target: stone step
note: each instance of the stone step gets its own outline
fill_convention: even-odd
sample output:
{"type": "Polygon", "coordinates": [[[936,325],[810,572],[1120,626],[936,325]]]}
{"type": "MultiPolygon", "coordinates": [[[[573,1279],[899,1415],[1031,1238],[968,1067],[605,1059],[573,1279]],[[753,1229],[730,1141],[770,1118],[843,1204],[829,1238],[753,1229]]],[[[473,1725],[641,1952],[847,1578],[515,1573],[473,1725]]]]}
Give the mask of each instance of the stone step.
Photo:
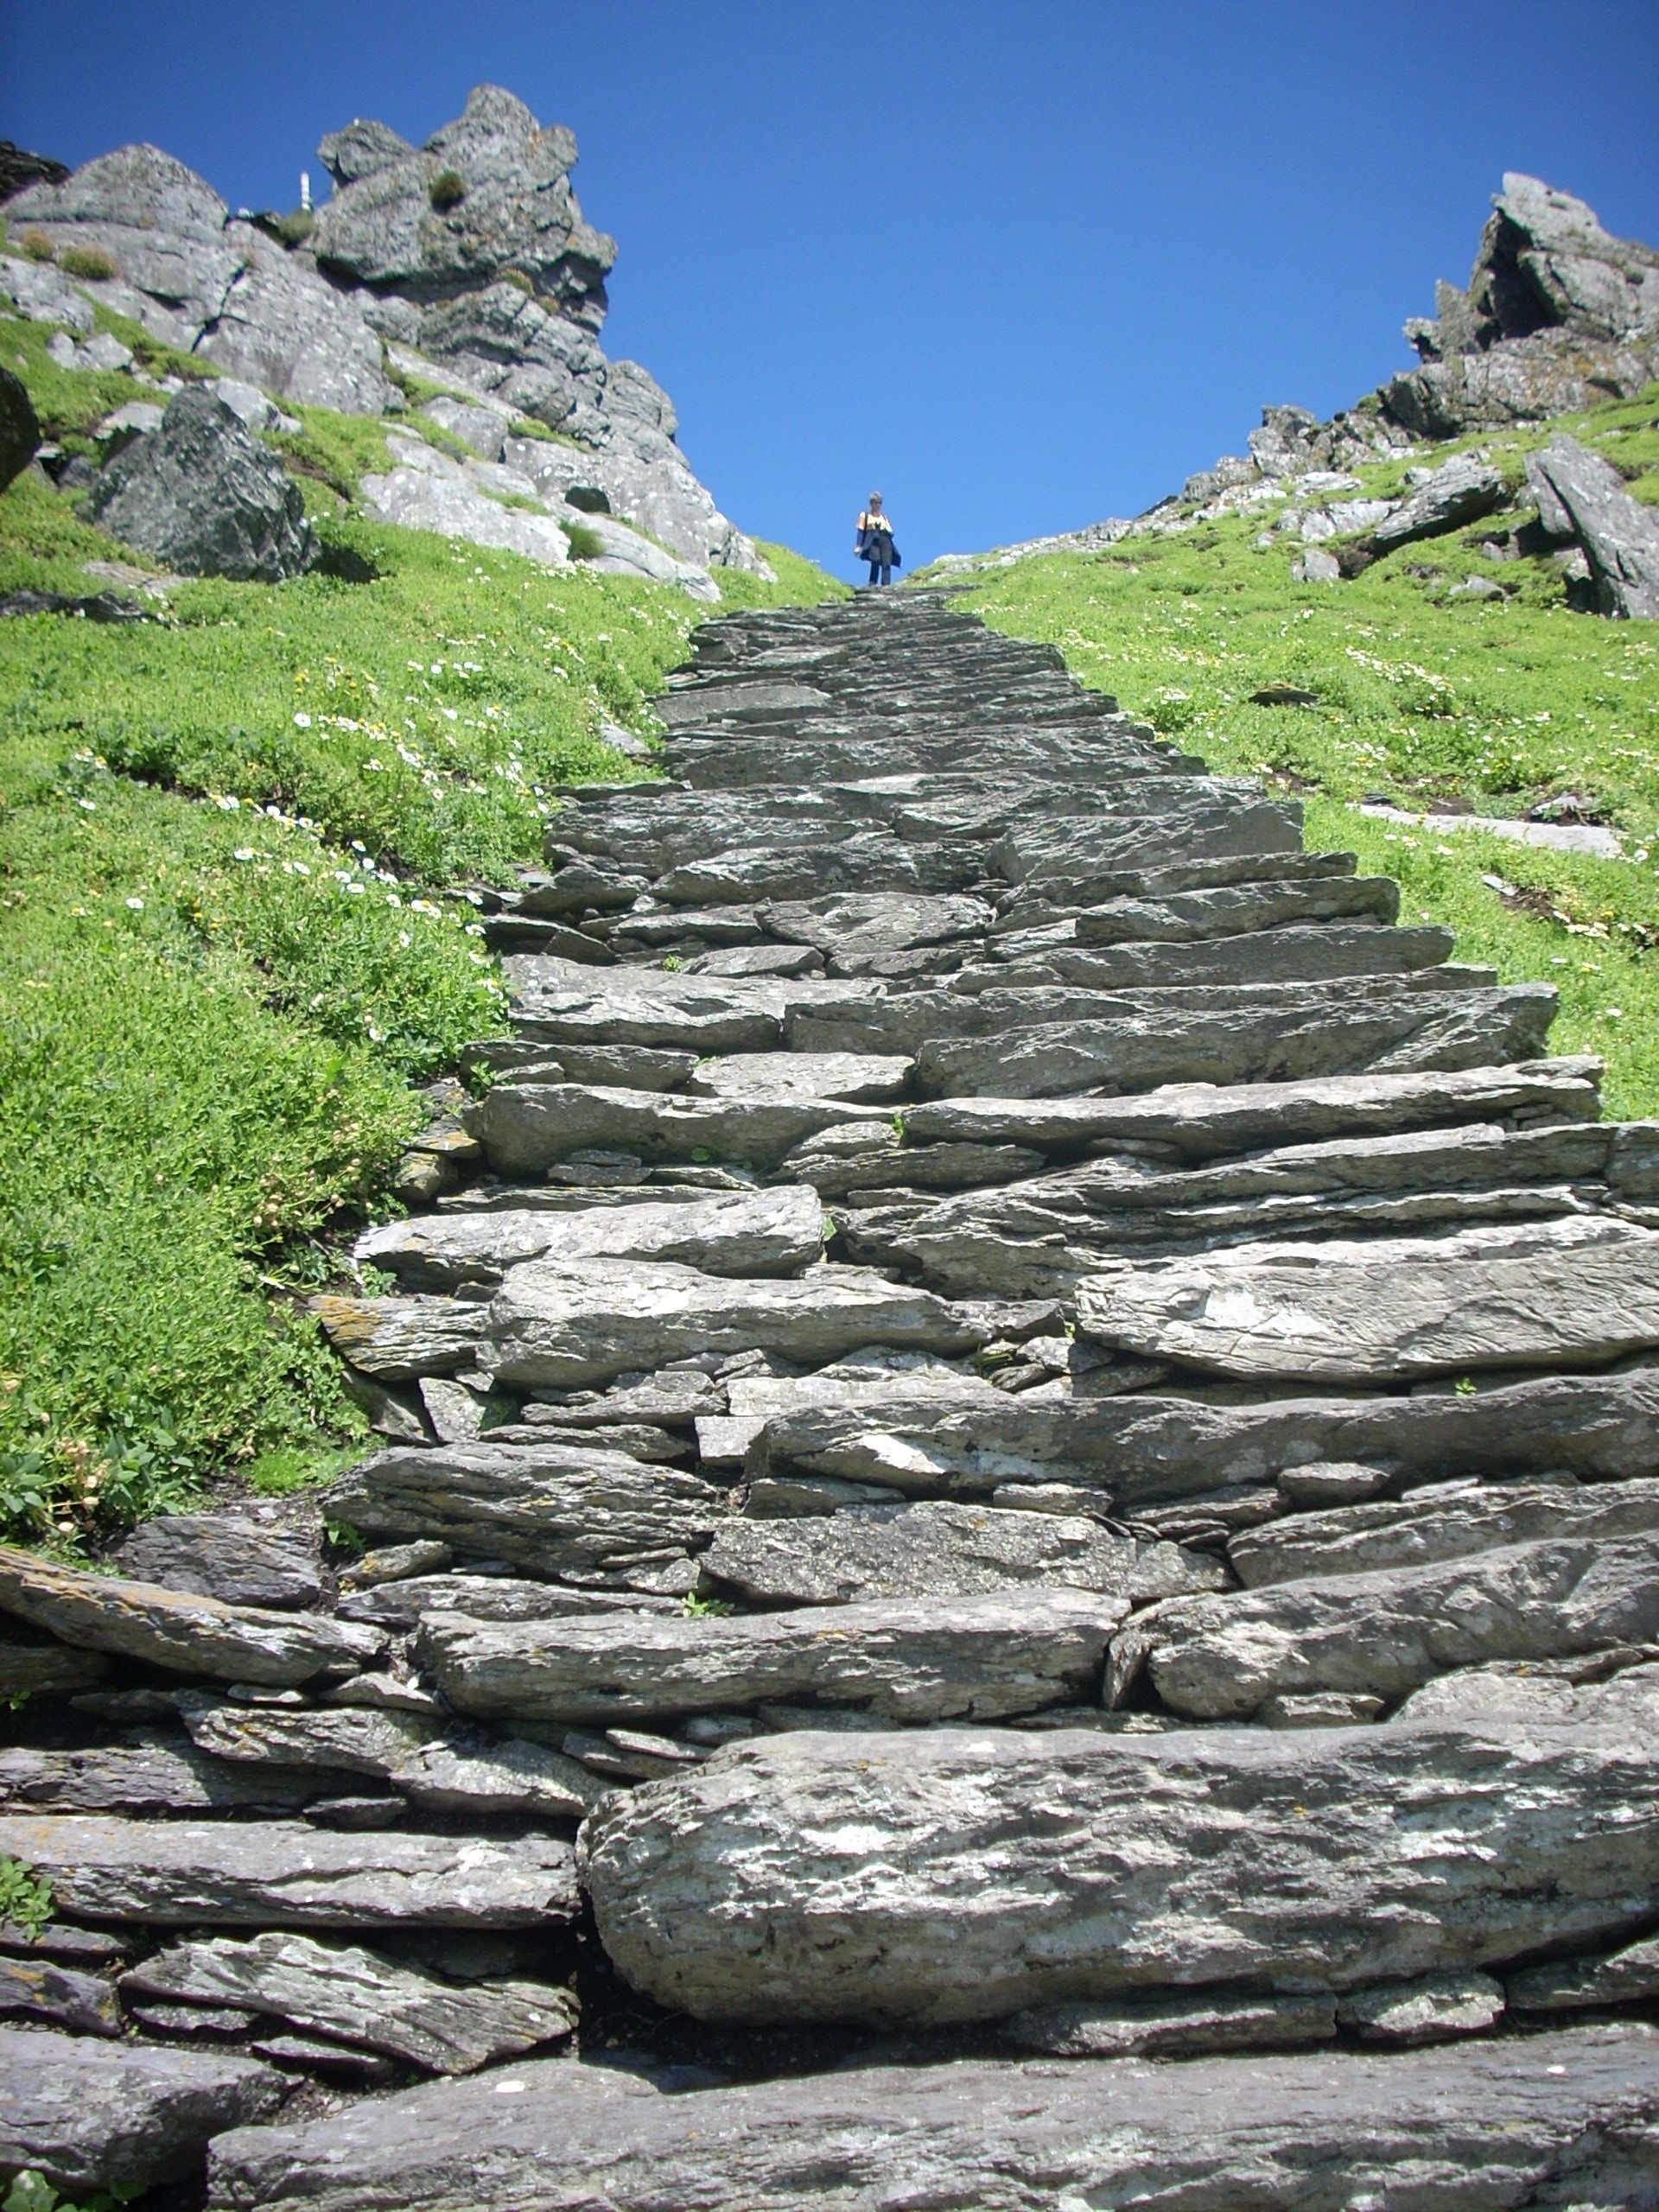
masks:
{"type": "Polygon", "coordinates": [[[497,1841],[484,1837],[404,1834],[336,1834],[300,1823],[270,1821],[127,1821],[111,1817],[0,1815],[0,1852],[21,1861],[50,1883],[58,1910],[90,1921],[165,1926],[518,1929],[556,1934],[574,1925],[578,1903],[570,1846],[537,1834],[497,1841]]]}
{"type": "Polygon", "coordinates": [[[1143,1357],[1167,1358],[1213,1373],[1277,1381],[1365,1383],[1517,1367],[1596,1366],[1659,1347],[1659,1232],[1608,1218],[1473,1228],[1437,1238],[1327,1242],[1317,1247],[1264,1245],[1193,1259],[1111,1263],[1078,1285],[1078,1329],[1093,1340],[1143,1357]]]}
{"type": "Polygon", "coordinates": [[[1379,2175],[1413,2174],[1424,2206],[1465,2201],[1471,2175],[1494,2204],[1568,2199],[1609,2205],[1650,2186],[1648,2141],[1659,2106],[1659,2046],[1643,2027],[1597,2025],[1509,2041],[1390,2052],[1261,2053],[1163,2064],[970,2059],[943,2063],[859,2066],[663,2095],[647,2075],[598,2064],[522,2060],[506,2075],[431,2084],[334,2115],[229,2131],[212,2148],[213,2200],[256,2212],[358,2212],[368,2203],[419,2212],[492,2212],[584,2189],[602,2171],[607,2212],[656,2212],[660,2204],[742,2204],[747,2212],[836,2212],[898,2192],[915,2203],[983,2204],[992,2186],[1008,2206],[1186,2201],[1312,2212],[1363,2200],[1379,2175]]]}
{"type": "Polygon", "coordinates": [[[1097,1699],[1105,1645],[1129,1610],[1127,1597],[1071,1589],[1028,1587],[1016,1593],[875,1601],[743,1617],[682,1619],[612,1616],[586,1623],[480,1623],[459,1616],[428,1615],[416,1639],[420,1660],[454,1709],[475,1717],[543,1724],[638,1722],[800,1700],[858,1708],[875,1719],[919,1725],[947,1719],[988,1719],[1097,1699]]]}
{"type": "Polygon", "coordinates": [[[965,969],[959,981],[963,989],[1069,985],[1112,991],[1190,986],[1320,982],[1356,976],[1377,977],[1436,967],[1448,960],[1455,944],[1452,932],[1438,925],[1403,928],[1367,924],[1333,923],[1311,925],[1289,925],[1198,941],[1115,944],[1096,950],[1079,944],[1020,953],[1005,938],[993,963],[965,969]]]}
{"type": "Polygon", "coordinates": [[[1537,1956],[1645,1936],[1659,1907],[1659,1869],[1642,1811],[1659,1783],[1659,1755],[1649,1738],[1535,1729],[1513,1737],[1407,1726],[1290,1733],[1242,1729],[1145,1736],[960,1728],[899,1735],[786,1735],[731,1747],[715,1764],[607,1800],[583,1832],[583,1875],[607,1953],[637,1990],[702,2020],[951,2023],[1000,2018],[1036,2005],[1108,1999],[1160,1989],[1356,1990],[1453,1969],[1497,1974],[1537,1956]]]}

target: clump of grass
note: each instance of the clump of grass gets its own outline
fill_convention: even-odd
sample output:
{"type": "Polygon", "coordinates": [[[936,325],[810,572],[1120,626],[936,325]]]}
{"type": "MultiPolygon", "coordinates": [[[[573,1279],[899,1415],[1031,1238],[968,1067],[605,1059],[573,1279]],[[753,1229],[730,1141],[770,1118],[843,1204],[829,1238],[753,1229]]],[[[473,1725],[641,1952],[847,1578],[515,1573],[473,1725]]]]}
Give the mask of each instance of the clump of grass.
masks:
{"type": "Polygon", "coordinates": [[[56,260],[56,249],[50,237],[39,227],[30,227],[22,232],[17,241],[18,249],[26,258],[38,264],[51,264],[56,260]]]}
{"type": "Polygon", "coordinates": [[[311,209],[301,207],[268,219],[263,226],[285,247],[291,249],[306,242],[314,233],[315,227],[315,214],[311,209]]]}
{"type": "Polygon", "coordinates": [[[567,539],[572,560],[577,562],[591,561],[601,557],[606,550],[605,541],[590,524],[560,518],[560,526],[567,539]]]}
{"type": "Polygon", "coordinates": [[[429,188],[429,198],[431,206],[439,213],[446,213],[461,203],[467,194],[467,182],[458,171],[451,168],[441,170],[433,179],[429,188]]]}
{"type": "Polygon", "coordinates": [[[86,281],[104,281],[120,276],[120,266],[116,258],[105,250],[95,245],[72,245],[65,247],[59,257],[59,265],[67,275],[86,281]]]}
{"type": "Polygon", "coordinates": [[[499,271],[498,280],[507,283],[528,296],[534,297],[536,294],[535,282],[529,273],[517,267],[509,267],[499,271]]]}

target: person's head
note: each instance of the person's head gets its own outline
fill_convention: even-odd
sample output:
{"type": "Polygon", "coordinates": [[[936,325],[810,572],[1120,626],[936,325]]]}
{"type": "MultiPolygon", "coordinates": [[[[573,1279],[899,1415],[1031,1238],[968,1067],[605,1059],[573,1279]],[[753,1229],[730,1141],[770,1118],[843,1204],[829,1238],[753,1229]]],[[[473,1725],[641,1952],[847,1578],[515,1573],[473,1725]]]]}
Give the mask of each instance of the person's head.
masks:
{"type": "Polygon", "coordinates": [[[883,504],[883,495],[880,491],[870,493],[868,503],[871,511],[880,511],[883,504]]]}

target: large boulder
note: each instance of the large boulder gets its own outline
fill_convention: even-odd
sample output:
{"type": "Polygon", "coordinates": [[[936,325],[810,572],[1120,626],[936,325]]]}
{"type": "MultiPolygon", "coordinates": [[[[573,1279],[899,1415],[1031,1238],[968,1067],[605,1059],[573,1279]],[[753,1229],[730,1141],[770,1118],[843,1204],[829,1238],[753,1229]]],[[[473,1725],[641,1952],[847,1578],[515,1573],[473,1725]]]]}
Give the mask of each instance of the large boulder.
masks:
{"type": "Polygon", "coordinates": [[[31,461],[41,442],[40,425],[22,380],[11,372],[0,367],[0,490],[11,482],[31,461]]]}
{"type": "Polygon", "coordinates": [[[315,531],[305,517],[300,488],[272,453],[251,436],[231,409],[210,393],[189,386],[171,400],[158,431],[135,441],[112,461],[86,497],[86,512],[108,532],[180,574],[273,582],[305,573],[321,552],[315,531]]]}
{"type": "Polygon", "coordinates": [[[1630,496],[1613,464],[1560,434],[1543,450],[1527,456],[1528,485],[1539,505],[1541,524],[1551,537],[1575,537],[1588,560],[1601,613],[1618,617],[1659,617],[1659,513],[1630,496]]]}

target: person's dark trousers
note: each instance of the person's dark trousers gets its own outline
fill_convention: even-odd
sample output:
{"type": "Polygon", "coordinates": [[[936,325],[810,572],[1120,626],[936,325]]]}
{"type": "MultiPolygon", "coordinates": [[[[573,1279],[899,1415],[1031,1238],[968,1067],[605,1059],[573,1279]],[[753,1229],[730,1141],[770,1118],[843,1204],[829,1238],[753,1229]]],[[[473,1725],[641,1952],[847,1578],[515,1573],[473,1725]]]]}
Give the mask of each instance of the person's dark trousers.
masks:
{"type": "Polygon", "coordinates": [[[882,563],[873,560],[869,563],[869,582],[871,586],[890,585],[892,581],[892,568],[890,563],[882,563]]]}

